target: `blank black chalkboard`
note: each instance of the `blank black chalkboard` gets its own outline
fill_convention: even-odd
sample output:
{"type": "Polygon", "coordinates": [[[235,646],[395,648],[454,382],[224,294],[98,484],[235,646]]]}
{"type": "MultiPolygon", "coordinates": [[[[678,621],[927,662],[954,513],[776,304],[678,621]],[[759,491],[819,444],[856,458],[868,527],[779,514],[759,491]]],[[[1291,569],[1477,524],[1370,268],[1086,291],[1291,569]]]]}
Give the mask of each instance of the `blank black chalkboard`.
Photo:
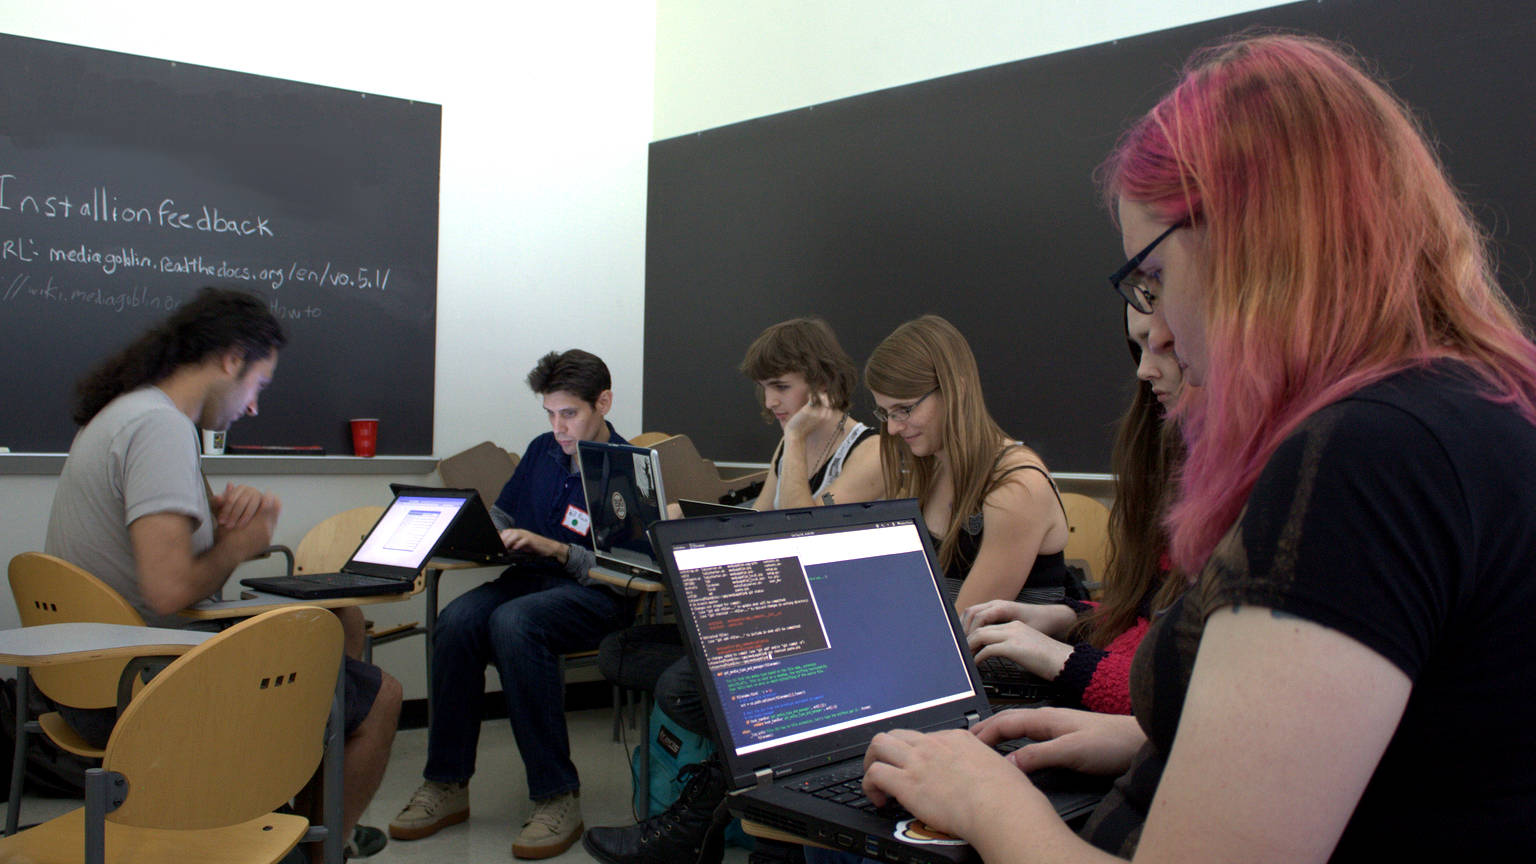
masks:
{"type": "Polygon", "coordinates": [[[426,454],[432,451],[440,129],[441,106],[0,34],[0,352],[0,443],[16,451],[64,452],[75,433],[68,413],[73,384],[83,373],[208,284],[240,287],[264,297],[283,321],[289,337],[274,384],[262,399],[260,416],[240,421],[230,432],[232,444],[323,445],[329,453],[350,454],[348,417],[379,417],[379,453],[426,454]]]}
{"type": "MultiPolygon", "coordinates": [[[[1526,309],[1536,235],[1536,166],[1530,105],[1536,105],[1536,17],[1524,3],[1332,2],[1299,3],[899,87],[653,143],[650,150],[647,243],[644,427],[691,434],[703,454],[717,459],[767,460],[779,429],[757,423],[751,386],[734,369],[754,335],[770,323],[807,312],[827,317],[858,364],[900,322],[931,311],[946,316],[965,333],[979,357],[987,403],[1006,430],[1036,446],[1054,471],[1107,472],[1114,423],[1130,395],[1132,369],[1122,336],[1121,310],[1105,279],[1125,258],[1090,176],[1125,127],[1171,87],[1184,60],[1196,47],[1253,25],[1292,28],[1350,42],[1376,65],[1437,134],[1452,175],[1498,243],[1505,289],[1526,309]]],[[[868,422],[870,403],[862,392],[856,409],[868,422]]]]}

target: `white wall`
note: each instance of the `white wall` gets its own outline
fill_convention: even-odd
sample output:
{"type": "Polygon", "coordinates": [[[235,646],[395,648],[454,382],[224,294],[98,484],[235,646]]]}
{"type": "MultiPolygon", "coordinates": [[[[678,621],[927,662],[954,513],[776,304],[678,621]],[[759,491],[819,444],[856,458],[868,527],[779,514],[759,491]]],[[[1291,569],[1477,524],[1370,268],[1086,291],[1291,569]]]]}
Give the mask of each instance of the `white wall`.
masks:
{"type": "Polygon", "coordinates": [[[876,90],[1276,5],[1262,0],[1170,0],[1160,3],[1131,3],[1124,0],[1073,0],[1067,3],[1038,0],[874,0],[721,2],[717,0],[657,0],[655,138],[660,139],[876,90]]]}
{"type": "MultiPolygon", "coordinates": [[[[621,429],[639,431],[641,390],[643,275],[646,151],[651,132],[654,5],[644,0],[605,0],[580,5],[507,0],[495,3],[448,0],[432,3],[272,0],[256,5],[200,0],[0,0],[0,31],[4,32],[442,104],[443,110],[434,449],[445,456],[488,438],[516,451],[548,425],[522,379],[544,351],[580,346],[601,354],[614,372],[617,398],[612,418],[621,429]]],[[[389,480],[431,481],[435,477],[293,477],[243,478],[280,494],[286,505],[276,540],[292,545],[323,516],[363,503],[381,503],[389,480]]],[[[41,547],[54,478],[0,476],[0,559],[41,547]]],[[[407,684],[407,697],[422,696],[421,643],[418,638],[387,647],[379,659],[407,684]]],[[[419,601],[370,608],[376,621],[421,620],[419,601]]],[[[16,623],[8,590],[0,587],[0,627],[16,623]]],[[[444,585],[470,579],[462,573],[444,585]]]]}

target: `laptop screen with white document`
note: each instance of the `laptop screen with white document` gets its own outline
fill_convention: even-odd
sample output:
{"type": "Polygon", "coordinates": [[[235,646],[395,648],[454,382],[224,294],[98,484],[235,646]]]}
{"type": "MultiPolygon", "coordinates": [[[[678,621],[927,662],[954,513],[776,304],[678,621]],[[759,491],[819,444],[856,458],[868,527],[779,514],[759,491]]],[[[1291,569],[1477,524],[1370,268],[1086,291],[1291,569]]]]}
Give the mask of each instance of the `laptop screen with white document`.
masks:
{"type": "Polygon", "coordinates": [[[351,558],[353,564],[369,564],[417,569],[424,565],[444,532],[452,525],[455,517],[467,501],[463,496],[404,493],[398,495],[351,558]]]}
{"type": "Polygon", "coordinates": [[[934,575],[918,524],[911,519],[852,526],[678,544],[670,549],[691,628],[698,636],[715,694],[723,733],[737,758],[938,707],[972,702],[979,696],[970,661],[934,575]]]}

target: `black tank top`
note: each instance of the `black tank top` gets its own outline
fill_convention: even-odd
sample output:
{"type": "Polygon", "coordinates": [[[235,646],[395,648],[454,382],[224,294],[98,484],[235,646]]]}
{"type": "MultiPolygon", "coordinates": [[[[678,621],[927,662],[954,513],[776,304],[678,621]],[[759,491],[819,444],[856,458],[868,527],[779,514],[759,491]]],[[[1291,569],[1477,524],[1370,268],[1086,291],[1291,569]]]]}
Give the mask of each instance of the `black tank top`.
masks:
{"type": "MultiPolygon", "coordinates": [[[[1054,553],[1038,554],[1021,590],[1016,598],[1021,602],[1051,602],[1063,598],[1069,578],[1063,550],[1054,553]]],[[[956,541],[951,562],[944,574],[946,591],[951,601],[955,599],[980,550],[985,527],[983,513],[979,510],[967,518],[956,541]]],[[[1065,517],[1065,510],[1054,482],[1042,467],[1031,464],[1012,466],[999,474],[993,482],[994,487],[1010,474],[1020,470],[1029,469],[1039,471],[1048,481],[1065,517]]],[[[936,549],[941,545],[941,540],[930,533],[936,549]]],[[[1013,447],[1008,447],[999,454],[998,461],[1013,447]]]]}

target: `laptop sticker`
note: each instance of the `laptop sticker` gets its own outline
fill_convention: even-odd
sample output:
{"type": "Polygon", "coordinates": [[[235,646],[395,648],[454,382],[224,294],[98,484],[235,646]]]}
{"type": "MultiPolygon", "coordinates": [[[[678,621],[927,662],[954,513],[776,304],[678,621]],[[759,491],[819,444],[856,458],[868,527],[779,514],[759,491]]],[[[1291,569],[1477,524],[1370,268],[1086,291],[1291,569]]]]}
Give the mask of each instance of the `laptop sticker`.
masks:
{"type": "Polygon", "coordinates": [[[945,846],[965,846],[966,842],[931,827],[918,818],[899,820],[892,835],[897,840],[920,845],[945,846]]]}

